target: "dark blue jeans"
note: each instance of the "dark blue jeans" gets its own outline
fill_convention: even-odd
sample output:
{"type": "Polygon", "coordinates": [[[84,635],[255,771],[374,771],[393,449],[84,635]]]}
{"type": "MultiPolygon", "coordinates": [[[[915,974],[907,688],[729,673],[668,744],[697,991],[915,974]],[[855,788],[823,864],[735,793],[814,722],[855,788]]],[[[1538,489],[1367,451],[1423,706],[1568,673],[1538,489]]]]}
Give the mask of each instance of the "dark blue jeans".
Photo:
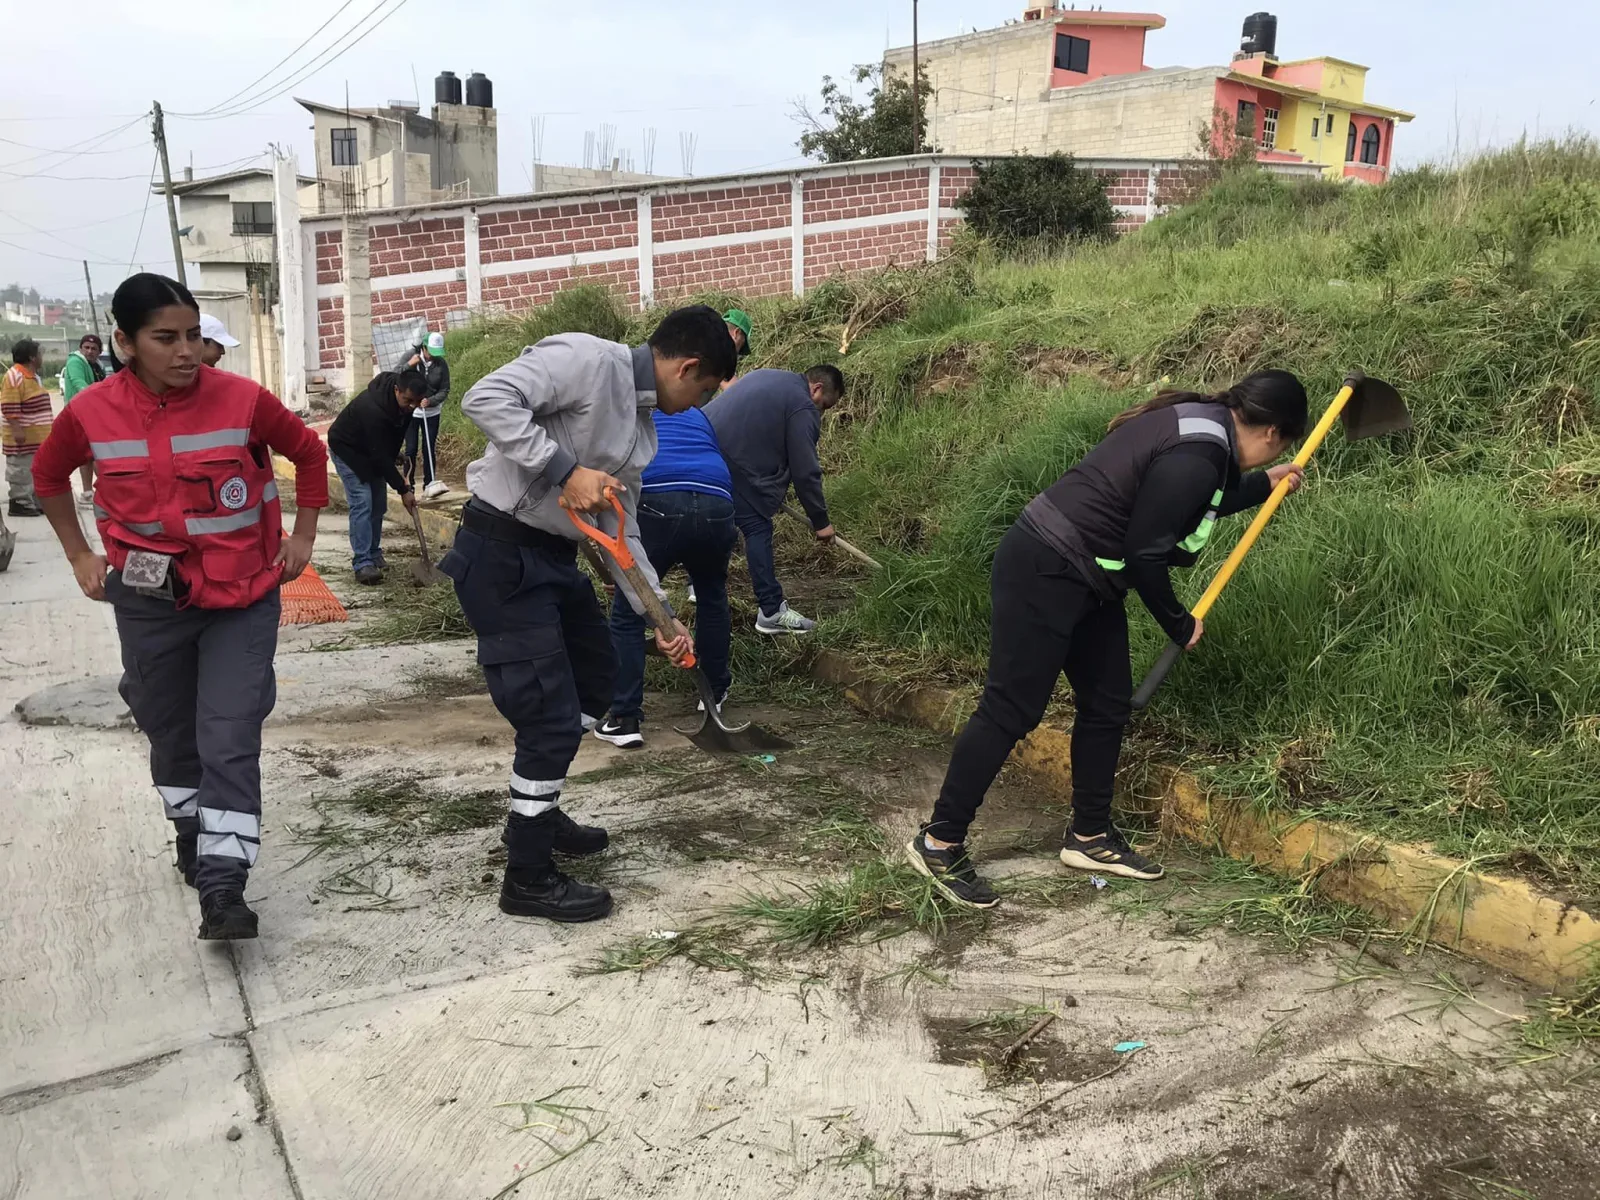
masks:
{"type": "MultiPolygon", "coordinates": [[[[689,491],[645,492],[638,502],[639,533],[649,561],[663,579],[674,566],[683,565],[697,594],[694,624],[696,657],[718,697],[724,693],[731,683],[730,655],[731,623],[727,591],[727,569],[736,538],[734,504],[721,497],[689,491]]],[[[641,717],[645,660],[644,621],[619,594],[613,601],[610,626],[617,659],[617,676],[611,715],[618,718],[641,717]]]]}
{"type": "Polygon", "coordinates": [[[387,483],[381,478],[374,483],[361,480],[350,467],[335,455],[332,461],[345,490],[349,515],[349,539],[352,551],[352,569],[358,571],[369,566],[381,565],[383,559],[381,543],[383,523],[387,505],[387,483]]]}
{"type": "Polygon", "coordinates": [[[784,593],[776,575],[774,552],[774,527],[771,515],[759,513],[741,497],[735,500],[734,519],[738,530],[744,539],[746,563],[754,594],[762,613],[769,615],[775,614],[784,602],[784,593]]]}

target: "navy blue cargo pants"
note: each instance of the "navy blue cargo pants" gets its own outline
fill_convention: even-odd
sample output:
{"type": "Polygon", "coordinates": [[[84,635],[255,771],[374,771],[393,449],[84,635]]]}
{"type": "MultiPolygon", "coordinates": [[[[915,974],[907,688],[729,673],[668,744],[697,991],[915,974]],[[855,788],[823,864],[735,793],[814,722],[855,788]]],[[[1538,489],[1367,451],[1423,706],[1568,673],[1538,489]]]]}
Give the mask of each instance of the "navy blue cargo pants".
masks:
{"type": "Polygon", "coordinates": [[[519,836],[521,822],[557,808],[569,766],[578,751],[585,727],[605,713],[611,701],[616,665],[607,619],[589,579],[577,566],[577,545],[573,541],[527,527],[475,499],[469,505],[451,550],[440,560],[440,569],[453,580],[462,611],[478,636],[478,656],[492,701],[516,732],[506,840],[509,868],[542,866],[528,840],[519,836]]]}
{"type": "Polygon", "coordinates": [[[152,778],[180,840],[197,839],[195,886],[203,899],[219,891],[242,890],[258,854],[261,837],[260,755],[263,723],[276,702],[274,659],[277,644],[281,604],[277,590],[245,609],[176,608],[173,600],[150,596],[124,586],[114,571],[107,579],[106,593],[114,608],[124,670],[119,690],[149,744],[152,778]]]}

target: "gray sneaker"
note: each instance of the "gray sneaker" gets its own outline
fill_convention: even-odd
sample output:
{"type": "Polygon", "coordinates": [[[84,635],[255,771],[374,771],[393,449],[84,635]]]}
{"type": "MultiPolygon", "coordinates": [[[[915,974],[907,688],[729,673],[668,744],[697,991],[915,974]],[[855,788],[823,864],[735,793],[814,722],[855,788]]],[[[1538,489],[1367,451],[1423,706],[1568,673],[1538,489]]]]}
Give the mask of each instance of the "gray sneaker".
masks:
{"type": "Polygon", "coordinates": [[[807,633],[815,628],[816,622],[791,609],[785,600],[775,614],[759,613],[754,627],[758,633],[773,635],[807,633]]]}

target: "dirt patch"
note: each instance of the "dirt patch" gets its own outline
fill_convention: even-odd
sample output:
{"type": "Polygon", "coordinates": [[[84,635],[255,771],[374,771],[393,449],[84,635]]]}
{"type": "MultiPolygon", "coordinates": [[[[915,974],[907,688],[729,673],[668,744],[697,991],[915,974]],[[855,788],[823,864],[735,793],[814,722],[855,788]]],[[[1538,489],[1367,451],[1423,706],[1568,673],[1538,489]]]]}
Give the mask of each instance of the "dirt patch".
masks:
{"type": "Polygon", "coordinates": [[[1073,1083],[1094,1079],[1116,1065],[1118,1057],[1108,1046],[1077,1047],[1059,1037],[1056,1021],[1007,1058],[1007,1052],[1043,1013],[1031,1009],[970,1019],[947,1017],[924,1017],[923,1024],[935,1047],[935,1062],[980,1068],[989,1086],[1050,1082],[1073,1083]]]}
{"type": "Polygon", "coordinates": [[[1149,1173],[1129,1194],[1168,1197],[1202,1195],[1220,1200],[1256,1200],[1263,1197],[1404,1196],[1420,1200],[1536,1196],[1543,1200],[1589,1200],[1597,1194],[1592,1176],[1594,1110],[1563,1108],[1521,1095],[1491,1095],[1482,1090],[1432,1086],[1392,1073],[1360,1085],[1338,1088],[1298,1106],[1266,1116],[1250,1138],[1237,1140],[1216,1155],[1168,1160],[1149,1173]]]}
{"type": "Polygon", "coordinates": [[[1271,306],[1205,306],[1194,318],[1155,349],[1150,357],[1151,373],[1188,381],[1228,382],[1258,367],[1304,357],[1305,338],[1288,313],[1271,306]]]}
{"type": "Polygon", "coordinates": [[[1008,357],[1021,369],[1028,383],[1041,387],[1061,386],[1074,376],[1090,375],[1116,388],[1126,387],[1136,381],[1136,374],[1122,365],[1112,356],[1094,350],[1079,348],[1025,345],[1013,348],[1008,357]]]}
{"type": "Polygon", "coordinates": [[[969,344],[958,344],[947,348],[930,361],[924,385],[925,394],[944,395],[973,387],[979,380],[982,348],[969,344]]]}

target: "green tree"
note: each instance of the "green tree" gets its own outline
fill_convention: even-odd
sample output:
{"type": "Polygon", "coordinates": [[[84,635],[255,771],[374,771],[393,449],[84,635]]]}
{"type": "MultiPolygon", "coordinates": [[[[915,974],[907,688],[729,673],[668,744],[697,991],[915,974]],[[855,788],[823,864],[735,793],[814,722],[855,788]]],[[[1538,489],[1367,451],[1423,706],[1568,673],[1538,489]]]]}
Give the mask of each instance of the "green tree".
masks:
{"type": "Polygon", "coordinates": [[[974,164],[976,177],[972,186],[957,202],[973,232],[1008,247],[1027,242],[1102,239],[1110,236],[1116,215],[1102,182],[1094,173],[1076,168],[1072,156],[1057,154],[999,159],[974,164]]]}
{"type": "Polygon", "coordinates": [[[933,151],[926,138],[929,89],[926,67],[920,71],[920,93],[914,138],[912,89],[909,76],[895,71],[885,75],[881,64],[857,65],[851,74],[855,84],[870,83],[866,104],[830,76],[823,76],[821,114],[815,114],[803,100],[796,103],[795,118],[806,127],[797,144],[805,156],[829,163],[905,155],[920,146],[923,151],[933,151]]]}

